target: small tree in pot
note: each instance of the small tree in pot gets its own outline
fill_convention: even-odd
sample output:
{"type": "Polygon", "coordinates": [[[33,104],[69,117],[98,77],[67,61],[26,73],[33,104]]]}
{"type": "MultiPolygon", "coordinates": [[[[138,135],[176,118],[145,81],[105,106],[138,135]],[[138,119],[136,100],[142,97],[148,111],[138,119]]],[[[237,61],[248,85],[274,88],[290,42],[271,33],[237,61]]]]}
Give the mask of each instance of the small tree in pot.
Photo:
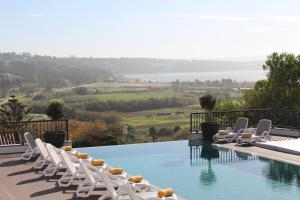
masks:
{"type": "Polygon", "coordinates": [[[45,131],[44,136],[44,140],[46,143],[50,143],[56,147],[59,148],[63,146],[65,137],[65,133],[58,130],[58,121],[56,121],[64,117],[63,110],[63,104],[62,104],[59,102],[51,102],[48,106],[45,112],[47,116],[53,120],[55,124],[55,131],[45,131]]]}
{"type": "Polygon", "coordinates": [[[212,122],[212,117],[211,112],[214,108],[216,104],[216,98],[210,95],[206,95],[199,98],[199,102],[202,108],[206,110],[207,112],[207,114],[206,121],[200,124],[204,140],[212,141],[212,139],[213,135],[217,133],[218,131],[219,126],[217,122],[213,121],[212,122]]]}

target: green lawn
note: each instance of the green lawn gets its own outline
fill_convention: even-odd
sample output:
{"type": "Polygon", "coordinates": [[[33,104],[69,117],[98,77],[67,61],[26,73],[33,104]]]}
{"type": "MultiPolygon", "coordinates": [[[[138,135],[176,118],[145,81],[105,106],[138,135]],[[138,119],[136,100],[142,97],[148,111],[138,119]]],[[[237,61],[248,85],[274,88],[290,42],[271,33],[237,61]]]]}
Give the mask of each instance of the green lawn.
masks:
{"type": "Polygon", "coordinates": [[[159,109],[144,111],[123,114],[123,117],[122,124],[126,125],[124,124],[130,125],[134,127],[138,130],[139,134],[146,133],[149,128],[149,127],[154,126],[157,128],[163,128],[161,127],[172,129],[177,125],[181,126],[182,130],[186,131],[187,129],[188,131],[189,123],[189,113],[192,112],[199,111],[201,106],[197,105],[191,105],[193,106],[188,106],[175,108],[171,108],[159,109]],[[158,115],[159,112],[169,112],[172,114],[168,115],[158,115]],[[177,110],[178,111],[183,112],[185,113],[181,114],[176,115],[177,110]]]}
{"type": "Polygon", "coordinates": [[[103,94],[91,95],[72,95],[67,97],[63,99],[65,103],[71,103],[87,101],[106,101],[111,100],[116,101],[123,100],[121,101],[138,100],[145,100],[151,98],[160,98],[180,96],[182,95],[178,93],[162,92],[137,92],[139,93],[131,92],[118,92],[116,93],[103,94]]]}

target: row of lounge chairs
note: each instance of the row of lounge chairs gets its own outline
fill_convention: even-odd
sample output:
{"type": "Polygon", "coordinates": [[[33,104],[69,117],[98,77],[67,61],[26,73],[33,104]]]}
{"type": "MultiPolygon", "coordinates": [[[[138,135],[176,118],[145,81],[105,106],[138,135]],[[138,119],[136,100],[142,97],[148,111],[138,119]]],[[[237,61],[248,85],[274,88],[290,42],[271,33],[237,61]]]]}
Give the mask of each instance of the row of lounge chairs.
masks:
{"type": "Polygon", "coordinates": [[[233,128],[231,129],[230,127],[225,129],[226,130],[219,130],[219,132],[213,136],[214,141],[217,142],[228,142],[247,143],[252,144],[258,142],[259,142],[263,139],[267,139],[270,140],[270,132],[272,124],[272,121],[268,119],[261,119],[258,124],[256,129],[248,129],[248,118],[241,117],[239,118],[238,118],[233,128]]]}
{"type": "Polygon", "coordinates": [[[109,166],[102,160],[96,160],[84,153],[80,153],[70,147],[65,147],[59,149],[48,143],[44,143],[38,138],[34,140],[33,136],[28,132],[23,135],[28,145],[28,148],[22,156],[22,160],[29,160],[36,156],[39,156],[31,166],[35,169],[43,169],[43,175],[48,177],[53,176],[59,171],[63,170],[65,171],[58,181],[59,187],[69,187],[75,179],[80,180],[76,193],[76,197],[89,197],[94,190],[101,188],[101,191],[97,191],[100,196],[99,200],[102,200],[108,198],[115,200],[176,200],[177,196],[174,194],[173,189],[169,188],[157,191],[156,189],[152,188],[148,181],[143,179],[141,176],[135,176],[129,177],[127,173],[120,168],[113,168],[109,166]]]}

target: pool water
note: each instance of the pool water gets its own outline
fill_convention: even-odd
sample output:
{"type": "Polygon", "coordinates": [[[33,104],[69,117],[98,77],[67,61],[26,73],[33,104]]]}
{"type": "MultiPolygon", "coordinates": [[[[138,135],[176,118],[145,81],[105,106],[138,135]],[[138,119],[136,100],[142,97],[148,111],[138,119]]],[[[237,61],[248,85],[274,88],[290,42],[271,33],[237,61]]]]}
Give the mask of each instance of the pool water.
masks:
{"type": "Polygon", "coordinates": [[[117,167],[123,167],[125,171],[132,175],[141,175],[155,185],[162,187],[172,187],[178,195],[189,200],[231,200],[235,199],[244,200],[262,199],[267,200],[292,200],[300,199],[300,167],[272,160],[265,159],[257,156],[239,153],[231,150],[215,147],[200,141],[192,146],[188,146],[188,141],[176,141],[174,142],[167,142],[140,144],[99,147],[93,147],[78,149],[79,151],[89,153],[92,157],[105,160],[109,165],[117,167]]]}

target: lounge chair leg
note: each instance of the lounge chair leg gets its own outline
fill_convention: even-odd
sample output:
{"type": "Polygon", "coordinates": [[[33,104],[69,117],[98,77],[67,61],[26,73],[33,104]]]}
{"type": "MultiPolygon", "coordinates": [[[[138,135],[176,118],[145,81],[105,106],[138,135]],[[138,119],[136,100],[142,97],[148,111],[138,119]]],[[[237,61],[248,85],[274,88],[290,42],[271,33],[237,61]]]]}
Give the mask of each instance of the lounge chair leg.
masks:
{"type": "Polygon", "coordinates": [[[79,197],[86,197],[90,196],[90,194],[94,189],[95,186],[90,184],[89,182],[85,182],[81,183],[78,187],[77,192],[76,190],[76,195],[79,197]]]}
{"type": "Polygon", "coordinates": [[[31,149],[27,149],[23,155],[22,153],[22,160],[30,160],[35,152],[30,150],[31,149]]]}
{"type": "Polygon", "coordinates": [[[60,187],[69,187],[74,179],[76,177],[71,174],[67,172],[66,171],[66,175],[65,173],[59,180],[58,183],[60,187]]]}
{"type": "Polygon", "coordinates": [[[46,161],[41,155],[33,164],[33,168],[35,169],[39,169],[43,168],[43,167],[46,163],[46,161]]]}
{"type": "Polygon", "coordinates": [[[54,175],[58,169],[58,167],[54,164],[52,163],[51,162],[43,172],[44,176],[50,177],[54,175]]]}

